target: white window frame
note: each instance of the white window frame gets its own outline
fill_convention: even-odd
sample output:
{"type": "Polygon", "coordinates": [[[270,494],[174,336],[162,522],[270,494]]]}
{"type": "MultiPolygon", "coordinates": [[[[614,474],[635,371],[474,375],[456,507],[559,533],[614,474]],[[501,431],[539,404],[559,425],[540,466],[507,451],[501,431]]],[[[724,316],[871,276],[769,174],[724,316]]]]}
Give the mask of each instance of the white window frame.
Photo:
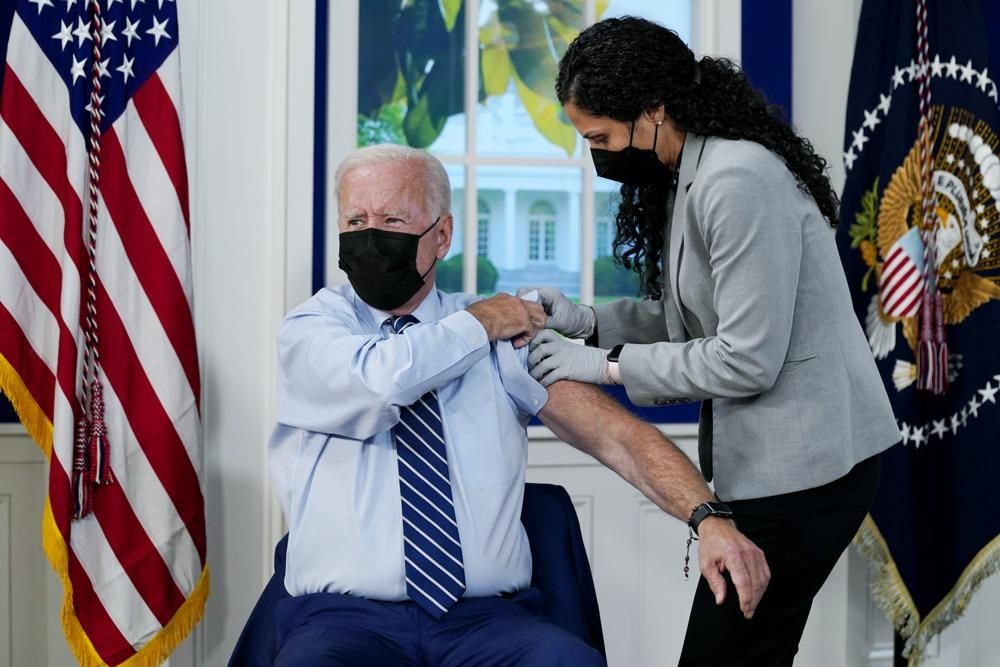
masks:
{"type": "Polygon", "coordinates": [[[477,256],[482,257],[488,257],[489,251],[489,237],[491,208],[488,202],[481,198],[477,198],[477,212],[476,216],[477,220],[476,230],[477,246],[477,256]]]}
{"type": "Polygon", "coordinates": [[[593,249],[594,258],[596,259],[605,256],[609,256],[613,254],[612,243],[615,236],[610,229],[614,224],[614,219],[610,216],[595,217],[595,243],[593,249]],[[606,225],[606,239],[601,239],[601,224],[606,225]],[[605,240],[605,244],[600,242],[605,240]]]}
{"type": "MultiPolygon", "coordinates": [[[[330,52],[328,61],[330,105],[327,121],[328,159],[326,261],[327,285],[346,283],[346,277],[337,265],[338,245],[334,175],[338,163],[356,147],[359,0],[346,0],[331,7],[329,33],[330,52]]],[[[477,113],[479,82],[479,58],[466,58],[464,66],[465,150],[462,155],[436,155],[446,165],[462,165],[465,178],[462,190],[462,205],[454,202],[455,209],[478,212],[477,170],[483,166],[532,166],[577,168],[581,174],[580,231],[580,303],[593,303],[595,244],[596,239],[594,169],[586,143],[579,156],[562,158],[487,156],[477,154],[477,113]]],[[[738,63],[741,47],[741,0],[692,0],[692,48],[698,56],[706,53],[729,58],[738,63]]],[[[462,216],[463,282],[463,291],[473,293],[477,291],[476,279],[478,214],[462,216]]],[[[464,24],[466,44],[479,44],[478,12],[466,11],[464,24]]],[[[594,21],[596,0],[585,0],[584,21],[588,26],[594,21]]]]}

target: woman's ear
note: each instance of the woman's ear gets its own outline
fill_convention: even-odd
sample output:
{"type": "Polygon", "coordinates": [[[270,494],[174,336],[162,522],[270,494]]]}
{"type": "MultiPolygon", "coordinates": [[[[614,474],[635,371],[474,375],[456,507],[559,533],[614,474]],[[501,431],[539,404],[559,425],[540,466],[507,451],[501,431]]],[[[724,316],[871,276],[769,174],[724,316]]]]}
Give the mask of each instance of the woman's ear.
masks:
{"type": "Polygon", "coordinates": [[[646,108],[643,113],[648,120],[654,123],[659,124],[663,123],[666,118],[665,109],[663,103],[646,108]]]}

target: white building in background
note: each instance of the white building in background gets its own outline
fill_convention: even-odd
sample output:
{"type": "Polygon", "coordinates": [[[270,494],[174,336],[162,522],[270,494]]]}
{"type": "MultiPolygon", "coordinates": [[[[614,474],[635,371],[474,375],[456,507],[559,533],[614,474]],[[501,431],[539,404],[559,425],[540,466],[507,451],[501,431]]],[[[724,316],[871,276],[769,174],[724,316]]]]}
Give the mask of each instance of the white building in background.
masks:
{"type": "MultiPolygon", "coordinates": [[[[564,150],[552,144],[539,133],[521,104],[512,82],[508,91],[477,106],[477,156],[532,159],[567,160],[567,166],[504,166],[476,163],[477,206],[477,254],[489,259],[499,272],[496,291],[513,291],[522,284],[543,284],[557,286],[569,295],[577,296],[579,291],[582,172],[579,165],[571,163],[564,150]]],[[[595,185],[596,242],[594,257],[611,254],[613,234],[609,195],[617,192],[617,184],[597,179],[595,185]]],[[[454,238],[449,257],[462,252],[465,223],[464,203],[465,171],[462,165],[451,163],[446,166],[453,188],[454,238]]],[[[461,156],[465,151],[465,115],[451,116],[430,151],[447,161],[449,156],[461,156]]],[[[577,140],[577,158],[582,144],[577,140]]]]}

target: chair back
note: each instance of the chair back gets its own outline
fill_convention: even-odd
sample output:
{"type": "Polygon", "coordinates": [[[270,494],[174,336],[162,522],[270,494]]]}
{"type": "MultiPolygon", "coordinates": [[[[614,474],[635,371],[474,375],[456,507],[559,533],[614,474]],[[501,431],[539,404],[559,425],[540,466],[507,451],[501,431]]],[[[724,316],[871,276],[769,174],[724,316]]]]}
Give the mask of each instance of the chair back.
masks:
{"type": "MultiPolygon", "coordinates": [[[[531,584],[539,589],[542,595],[542,614],[546,619],[572,633],[605,655],[605,647],[595,588],[576,512],[569,495],[563,487],[550,484],[526,483],[521,517],[529,542],[533,563],[531,584]]],[[[274,557],[274,572],[260,596],[235,646],[229,662],[230,667],[270,667],[278,650],[275,616],[278,602],[290,596],[284,587],[285,559],[288,538],[286,534],[276,545],[274,557]]]]}

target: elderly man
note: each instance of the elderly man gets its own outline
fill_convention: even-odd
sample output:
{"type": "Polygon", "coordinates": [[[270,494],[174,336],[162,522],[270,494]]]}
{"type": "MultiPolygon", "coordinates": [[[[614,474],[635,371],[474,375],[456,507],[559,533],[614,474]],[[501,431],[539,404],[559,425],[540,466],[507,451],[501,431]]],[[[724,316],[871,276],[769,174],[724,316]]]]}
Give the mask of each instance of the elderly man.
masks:
{"type": "MultiPolygon", "coordinates": [[[[526,421],[535,413],[558,435],[614,469],[664,510],[687,521],[694,507],[714,497],[686,457],[653,428],[633,418],[597,389],[563,381],[544,389],[527,373],[527,342],[546,322],[540,306],[504,293],[488,299],[440,292],[434,288],[435,265],[448,252],[452,237],[449,180],[440,162],[423,152],[399,146],[374,146],[354,152],[337,169],[341,264],[351,284],[322,290],[287,316],[278,338],[282,383],[278,423],[270,444],[272,476],[290,526],[285,585],[292,596],[278,607],[280,650],[276,665],[603,665],[603,658],[583,641],[528,611],[539,593],[530,587],[530,552],[520,518],[527,455],[526,421]]],[[[731,575],[746,613],[753,611],[770,577],[762,553],[723,518],[711,517],[700,524],[702,568],[721,601],[725,593],[724,571],[731,575]]]]}

